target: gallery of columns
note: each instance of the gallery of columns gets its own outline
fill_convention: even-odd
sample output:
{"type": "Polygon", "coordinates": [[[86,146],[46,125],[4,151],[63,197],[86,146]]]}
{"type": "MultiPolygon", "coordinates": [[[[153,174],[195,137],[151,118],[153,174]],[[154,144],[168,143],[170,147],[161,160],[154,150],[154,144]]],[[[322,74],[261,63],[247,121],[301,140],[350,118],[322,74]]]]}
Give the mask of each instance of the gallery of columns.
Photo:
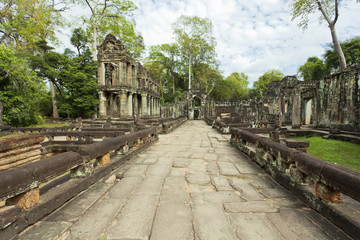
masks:
{"type": "Polygon", "coordinates": [[[104,41],[98,48],[98,90],[100,103],[99,104],[100,118],[112,117],[119,118],[132,118],[136,115],[141,118],[156,117],[160,117],[160,91],[159,84],[141,64],[133,60],[127,52],[124,46],[114,36],[109,34],[104,41]]]}

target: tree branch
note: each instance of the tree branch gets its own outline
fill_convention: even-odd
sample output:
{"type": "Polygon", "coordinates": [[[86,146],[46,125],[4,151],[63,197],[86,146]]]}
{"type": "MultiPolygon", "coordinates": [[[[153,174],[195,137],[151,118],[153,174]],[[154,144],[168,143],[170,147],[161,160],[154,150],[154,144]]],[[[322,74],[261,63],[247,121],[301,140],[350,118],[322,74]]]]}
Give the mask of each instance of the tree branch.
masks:
{"type": "Polygon", "coordinates": [[[95,13],[88,0],[85,0],[86,4],[87,4],[91,11],[93,16],[95,16],[95,13]]]}
{"type": "Polygon", "coordinates": [[[339,14],[338,11],[338,0],[335,0],[335,17],[333,21],[333,25],[334,24],[337,22],[339,14]]]}
{"type": "Polygon", "coordinates": [[[334,24],[331,20],[329,16],[325,10],[324,10],[322,5],[320,1],[319,0],[315,0],[318,6],[318,8],[321,12],[323,15],[325,19],[328,23],[330,25],[334,24]]]}

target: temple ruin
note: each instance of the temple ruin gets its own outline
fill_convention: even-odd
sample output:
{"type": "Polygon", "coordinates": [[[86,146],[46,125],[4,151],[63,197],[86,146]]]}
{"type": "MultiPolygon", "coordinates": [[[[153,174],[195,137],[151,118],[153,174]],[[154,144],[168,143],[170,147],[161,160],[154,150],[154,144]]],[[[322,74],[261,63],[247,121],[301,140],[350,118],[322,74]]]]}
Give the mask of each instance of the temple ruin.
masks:
{"type": "Polygon", "coordinates": [[[135,114],[140,117],[144,118],[149,117],[160,117],[160,94],[159,82],[153,78],[149,72],[138,62],[131,57],[122,43],[113,36],[109,34],[98,48],[98,90],[100,103],[99,108],[100,118],[108,117],[123,118],[133,118],[135,114]]]}

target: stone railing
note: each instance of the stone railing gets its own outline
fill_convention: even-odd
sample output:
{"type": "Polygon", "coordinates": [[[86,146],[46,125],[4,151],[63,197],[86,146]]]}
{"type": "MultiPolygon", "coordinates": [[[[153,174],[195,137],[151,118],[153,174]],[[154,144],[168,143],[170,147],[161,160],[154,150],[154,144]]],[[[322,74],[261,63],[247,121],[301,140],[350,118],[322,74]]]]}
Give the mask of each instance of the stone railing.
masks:
{"type": "Polygon", "coordinates": [[[165,133],[169,133],[176,129],[178,127],[182,125],[187,119],[186,117],[182,117],[178,118],[178,119],[165,122],[162,123],[162,132],[165,133]]]}
{"type": "Polygon", "coordinates": [[[360,221],[358,218],[353,221],[347,216],[333,206],[337,205],[341,206],[349,202],[343,203],[343,194],[353,198],[355,201],[360,202],[360,173],[335,164],[329,163],[303,152],[272,141],[243,129],[232,129],[231,134],[231,143],[257,163],[273,176],[276,181],[293,192],[295,196],[301,199],[308,205],[318,211],[337,225],[344,229],[352,235],[356,236],[360,236],[360,221]],[[327,203],[333,203],[334,205],[327,203]]]}
{"type": "Polygon", "coordinates": [[[251,124],[249,123],[227,123],[221,120],[218,120],[218,119],[214,121],[212,126],[218,130],[220,132],[225,134],[226,133],[230,133],[231,128],[250,128],[251,126],[251,124]]]}
{"type": "Polygon", "coordinates": [[[120,166],[127,160],[131,158],[137,154],[158,138],[157,128],[153,127],[148,129],[135,132],[130,134],[118,136],[110,139],[75,148],[76,152],[66,152],[11,169],[0,172],[0,202],[5,203],[0,209],[0,239],[10,239],[29,225],[33,224],[59,207],[73,197],[120,166]]]}

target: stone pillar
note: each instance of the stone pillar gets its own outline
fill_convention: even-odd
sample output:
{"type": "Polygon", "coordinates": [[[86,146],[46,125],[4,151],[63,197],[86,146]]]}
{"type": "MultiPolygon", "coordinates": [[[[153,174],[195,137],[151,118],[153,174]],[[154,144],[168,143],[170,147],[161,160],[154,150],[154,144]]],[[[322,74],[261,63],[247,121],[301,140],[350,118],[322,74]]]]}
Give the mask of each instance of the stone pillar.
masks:
{"type": "Polygon", "coordinates": [[[98,92],[99,96],[99,110],[100,118],[105,118],[107,116],[106,107],[106,98],[104,92],[100,91],[98,92]]]}
{"type": "Polygon", "coordinates": [[[121,85],[125,85],[126,83],[126,73],[125,69],[126,63],[124,62],[120,62],[120,83],[121,85]]]}
{"type": "Polygon", "coordinates": [[[104,86],[105,84],[105,64],[101,62],[100,61],[98,68],[98,86],[104,86]]]}
{"type": "Polygon", "coordinates": [[[151,106],[151,96],[148,96],[147,99],[147,115],[150,116],[151,116],[151,109],[150,104],[151,106]]]}
{"type": "Polygon", "coordinates": [[[132,93],[130,93],[127,99],[127,109],[128,115],[129,117],[133,116],[133,102],[132,93]]]}
{"type": "Polygon", "coordinates": [[[301,124],[301,97],[299,93],[295,93],[293,96],[292,116],[292,127],[293,129],[300,128],[301,124]]]}
{"type": "Polygon", "coordinates": [[[127,94],[124,90],[123,92],[120,92],[120,117],[128,117],[128,113],[127,98],[127,94]]]}
{"type": "Polygon", "coordinates": [[[142,109],[141,110],[141,115],[144,116],[148,116],[148,113],[147,108],[148,110],[147,103],[147,94],[141,94],[142,102],[141,100],[141,105],[142,109]]]}
{"type": "Polygon", "coordinates": [[[133,97],[134,113],[136,113],[137,116],[139,116],[139,113],[138,108],[139,110],[138,101],[138,96],[136,93],[133,97]]]}

